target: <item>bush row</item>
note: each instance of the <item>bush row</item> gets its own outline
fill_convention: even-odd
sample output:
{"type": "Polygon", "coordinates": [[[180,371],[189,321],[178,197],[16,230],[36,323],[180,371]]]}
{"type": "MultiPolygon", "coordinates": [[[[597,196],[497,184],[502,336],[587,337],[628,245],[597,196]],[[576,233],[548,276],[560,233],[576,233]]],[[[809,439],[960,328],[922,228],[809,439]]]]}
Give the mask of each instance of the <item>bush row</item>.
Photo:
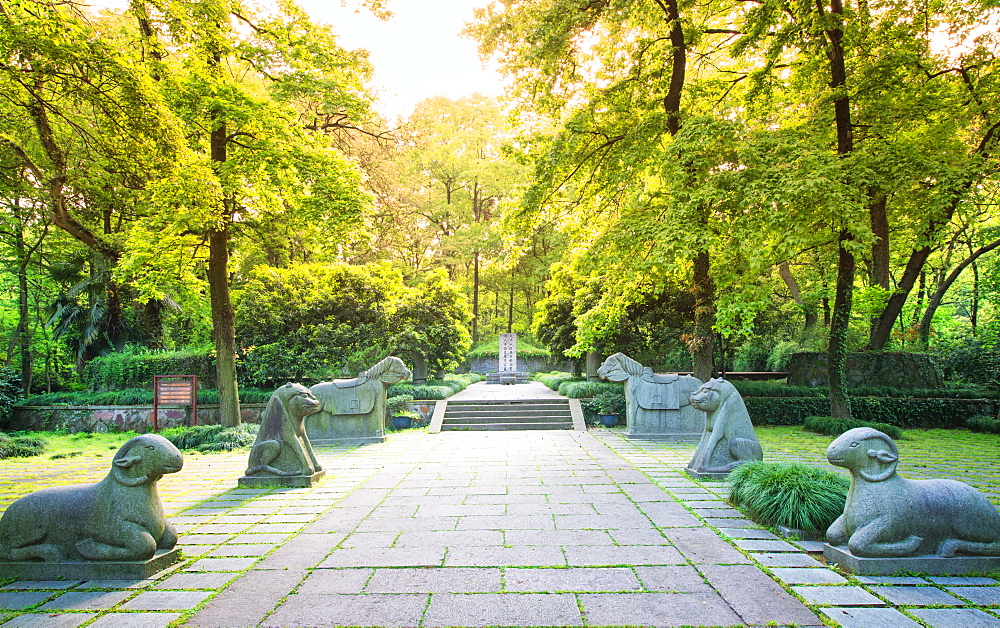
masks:
{"type": "MultiPolygon", "coordinates": [[[[137,405],[153,405],[153,390],[140,388],[131,389],[93,393],[84,391],[48,393],[30,396],[22,401],[19,405],[32,406],[66,405],[122,406],[137,405]]],[[[248,388],[239,388],[239,395],[241,403],[266,403],[274,390],[268,390],[248,388]]],[[[206,389],[198,391],[197,398],[199,404],[219,404],[218,390],[206,389]]]]}
{"type": "Polygon", "coordinates": [[[101,391],[112,391],[132,388],[151,387],[154,376],[170,374],[183,375],[197,375],[201,387],[214,388],[216,379],[214,351],[190,349],[179,351],[142,353],[120,352],[99,357],[88,363],[82,374],[82,378],[90,390],[101,391]]]}
{"type": "Polygon", "coordinates": [[[161,431],[161,435],[173,443],[179,450],[195,450],[204,452],[213,451],[231,451],[237,448],[243,448],[252,446],[256,438],[259,426],[255,424],[244,424],[234,427],[224,427],[220,425],[204,425],[172,428],[161,431]]]}
{"type": "Polygon", "coordinates": [[[448,375],[443,379],[428,379],[427,384],[417,385],[407,382],[392,385],[387,390],[387,396],[391,398],[402,395],[409,395],[415,400],[442,400],[455,393],[465,389],[468,385],[486,379],[483,375],[472,373],[457,375],[448,375]]]}
{"type": "Polygon", "coordinates": [[[803,425],[805,430],[831,436],[838,436],[851,429],[862,427],[869,427],[882,432],[891,438],[897,440],[905,437],[902,429],[896,426],[883,423],[862,421],[851,419],[838,418],[827,416],[811,416],[805,419],[803,425]]]}
{"type": "MultiPolygon", "coordinates": [[[[985,413],[983,402],[972,399],[935,399],[867,397],[850,396],[853,417],[860,421],[884,423],[904,428],[946,428],[951,429],[965,427],[967,418],[985,413]]],[[[821,416],[829,414],[829,401],[825,398],[778,398],[750,397],[744,399],[751,419],[755,425],[801,425],[808,416],[821,416]]]]}

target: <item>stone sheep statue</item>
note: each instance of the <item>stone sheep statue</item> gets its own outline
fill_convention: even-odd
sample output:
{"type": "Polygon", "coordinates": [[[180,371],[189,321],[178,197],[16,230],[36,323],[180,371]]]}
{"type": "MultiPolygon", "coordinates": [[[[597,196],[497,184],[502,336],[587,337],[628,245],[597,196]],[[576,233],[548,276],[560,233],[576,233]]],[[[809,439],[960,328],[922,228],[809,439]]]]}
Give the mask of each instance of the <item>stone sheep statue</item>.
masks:
{"type": "Polygon", "coordinates": [[[123,445],[114,457],[109,474],[102,481],[92,484],[51,487],[28,494],[13,502],[0,519],[0,560],[57,562],[84,559],[94,561],[143,561],[152,558],[158,549],[171,550],[178,540],[175,530],[165,519],[155,483],[165,474],[178,472],[182,466],[182,455],[174,445],[160,435],[146,434],[132,438],[123,445]]]}
{"type": "Polygon", "coordinates": [[[898,452],[892,439],[878,430],[863,427],[849,430],[833,441],[827,449],[827,458],[831,464],[849,469],[852,477],[844,512],[827,530],[827,541],[832,546],[846,546],[854,556],[867,558],[902,557],[924,554],[951,557],[958,553],[982,556],[1000,556],[1000,513],[979,491],[959,481],[942,479],[908,480],[896,475],[898,452]]]}
{"type": "Polygon", "coordinates": [[[724,478],[731,470],[745,462],[763,460],[762,448],[757,438],[747,410],[740,394],[731,383],[718,377],[705,383],[690,397],[691,406],[706,412],[704,431],[695,454],[687,468],[687,472],[694,477],[724,478]]]}
{"type": "Polygon", "coordinates": [[[382,442],[385,436],[385,415],[386,389],[391,385],[407,379],[412,375],[400,358],[391,356],[382,360],[353,379],[341,379],[319,383],[311,387],[312,392],[320,403],[320,411],[309,418],[306,424],[309,437],[315,444],[335,444],[341,442],[382,442]]]}
{"type": "Polygon", "coordinates": [[[702,383],[698,378],[674,373],[661,375],[622,353],[617,353],[608,357],[598,369],[598,375],[603,379],[623,382],[626,401],[626,437],[662,440],[695,440],[702,432],[703,420],[700,412],[690,407],[689,397],[702,383]]]}
{"type": "Polygon", "coordinates": [[[246,476],[268,477],[280,476],[310,476],[322,469],[315,456],[304,427],[304,418],[319,411],[320,404],[309,389],[299,384],[287,383],[272,394],[261,418],[261,425],[255,442],[250,452],[246,476]]]}

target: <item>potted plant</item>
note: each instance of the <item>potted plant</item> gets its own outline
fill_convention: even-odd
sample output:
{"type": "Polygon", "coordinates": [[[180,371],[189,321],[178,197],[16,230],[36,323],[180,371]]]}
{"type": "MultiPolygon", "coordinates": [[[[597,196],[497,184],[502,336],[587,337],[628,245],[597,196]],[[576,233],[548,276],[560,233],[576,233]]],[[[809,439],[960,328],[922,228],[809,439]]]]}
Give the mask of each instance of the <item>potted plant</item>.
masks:
{"type": "Polygon", "coordinates": [[[606,427],[612,427],[618,424],[619,417],[625,413],[625,401],[623,395],[612,393],[602,393],[593,399],[593,407],[598,417],[599,422],[606,427]]]}
{"type": "Polygon", "coordinates": [[[418,413],[411,411],[403,411],[393,416],[393,426],[398,430],[411,428],[413,420],[420,418],[418,413]]]}
{"type": "Polygon", "coordinates": [[[404,423],[406,428],[410,427],[414,414],[408,411],[408,407],[413,401],[413,397],[410,395],[398,395],[387,398],[385,407],[386,425],[388,427],[390,417],[393,425],[396,429],[403,429],[400,425],[404,423]],[[396,421],[396,417],[400,417],[400,422],[396,421]]]}

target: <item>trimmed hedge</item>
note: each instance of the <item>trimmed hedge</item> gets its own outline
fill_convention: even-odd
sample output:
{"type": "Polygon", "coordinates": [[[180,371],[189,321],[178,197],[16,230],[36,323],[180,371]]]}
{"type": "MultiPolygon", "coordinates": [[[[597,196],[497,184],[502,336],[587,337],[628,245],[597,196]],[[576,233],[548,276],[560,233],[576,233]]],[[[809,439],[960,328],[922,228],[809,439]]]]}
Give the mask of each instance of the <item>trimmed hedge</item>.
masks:
{"type": "Polygon", "coordinates": [[[618,382],[600,382],[578,381],[568,381],[559,385],[558,390],[558,394],[571,398],[575,398],[579,399],[583,398],[596,397],[602,395],[616,395],[621,396],[624,400],[624,388],[622,383],[618,382]]]}
{"type": "Polygon", "coordinates": [[[1000,420],[993,417],[978,415],[967,419],[965,425],[973,432],[981,433],[1000,434],[1000,420]]]}
{"type": "Polygon", "coordinates": [[[569,373],[560,371],[555,371],[548,373],[535,372],[530,378],[534,381],[539,381],[554,391],[558,391],[561,385],[565,382],[581,382],[586,381],[586,378],[578,375],[573,375],[569,373]]]}
{"type": "Polygon", "coordinates": [[[838,436],[851,429],[862,427],[868,427],[880,431],[895,440],[904,438],[904,433],[902,429],[896,426],[883,423],[862,421],[824,416],[810,416],[805,419],[803,425],[805,430],[831,436],[838,436]]]}
{"type": "MultiPolygon", "coordinates": [[[[153,405],[153,391],[149,389],[137,388],[123,390],[99,392],[88,392],[84,391],[49,393],[31,396],[23,400],[19,405],[32,406],[67,405],[96,406],[112,406],[153,405]]],[[[239,388],[239,396],[241,403],[266,403],[274,391],[270,390],[247,388],[239,388]]],[[[218,390],[198,390],[197,396],[199,404],[219,404],[218,390]]]]}
{"type": "Polygon", "coordinates": [[[211,388],[216,386],[216,379],[214,350],[206,349],[163,352],[140,353],[120,352],[96,358],[88,363],[81,376],[89,389],[97,391],[111,391],[152,386],[154,375],[197,375],[200,387],[211,388]]]}
{"type": "MultiPolygon", "coordinates": [[[[965,427],[966,418],[983,414],[983,401],[974,399],[865,397],[850,396],[853,418],[860,421],[883,423],[905,428],[936,428],[953,429],[965,427]]],[[[780,398],[750,397],[744,399],[752,422],[756,425],[801,425],[807,416],[821,416],[829,413],[829,401],[825,398],[780,398]]]]}

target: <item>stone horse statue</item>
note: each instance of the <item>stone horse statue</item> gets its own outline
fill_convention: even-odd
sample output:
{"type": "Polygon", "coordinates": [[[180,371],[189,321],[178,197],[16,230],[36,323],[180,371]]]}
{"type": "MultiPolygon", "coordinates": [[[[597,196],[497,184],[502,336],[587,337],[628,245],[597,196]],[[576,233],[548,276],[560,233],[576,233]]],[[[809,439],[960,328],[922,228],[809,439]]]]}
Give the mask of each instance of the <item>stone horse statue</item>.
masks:
{"type": "Polygon", "coordinates": [[[630,438],[666,440],[693,440],[698,438],[703,430],[703,415],[691,407],[689,400],[691,394],[698,389],[702,382],[694,377],[675,374],[660,375],[620,352],[607,358],[598,370],[598,375],[604,379],[624,382],[627,426],[625,434],[630,438]]]}
{"type": "Polygon", "coordinates": [[[317,444],[332,444],[346,442],[365,443],[382,442],[385,438],[385,416],[386,388],[410,377],[411,373],[400,358],[389,356],[354,378],[317,383],[310,390],[320,404],[319,412],[307,417],[306,426],[309,440],[317,444]]]}

